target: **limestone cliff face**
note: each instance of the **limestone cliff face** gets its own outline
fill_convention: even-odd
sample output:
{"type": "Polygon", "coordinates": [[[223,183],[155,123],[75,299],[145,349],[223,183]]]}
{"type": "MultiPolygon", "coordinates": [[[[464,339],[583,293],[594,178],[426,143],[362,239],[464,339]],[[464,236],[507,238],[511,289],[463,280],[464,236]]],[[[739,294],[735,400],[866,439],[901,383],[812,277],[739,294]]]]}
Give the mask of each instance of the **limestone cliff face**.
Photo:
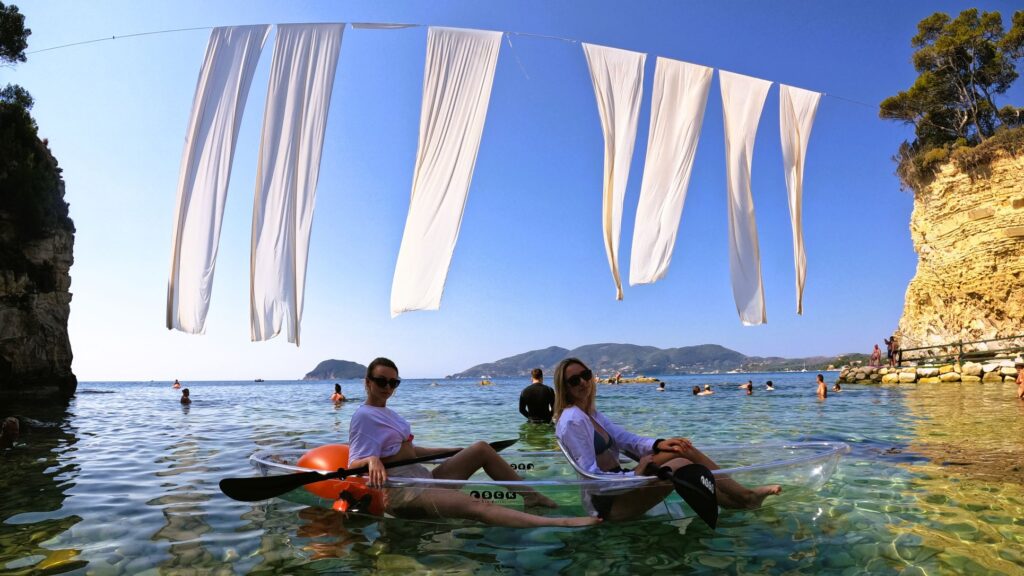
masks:
{"type": "Polygon", "coordinates": [[[902,348],[932,345],[960,340],[979,340],[1024,334],[1024,155],[1016,157],[1004,156],[991,164],[984,174],[971,176],[960,172],[951,164],[944,167],[932,183],[916,193],[910,228],[914,245],[919,257],[917,272],[908,287],[899,330],[902,348]]]}
{"type": "Polygon", "coordinates": [[[32,196],[42,194],[42,199],[31,206],[45,206],[41,211],[36,210],[34,220],[44,224],[26,232],[27,212],[21,199],[30,196],[10,182],[18,175],[10,176],[16,169],[9,169],[0,180],[0,250],[0,405],[11,399],[65,399],[74,394],[78,382],[71,369],[72,352],[67,329],[71,300],[69,271],[73,261],[74,226],[67,217],[67,204],[63,201],[64,189],[57,165],[43,142],[35,140],[35,149],[36,175],[42,171],[48,175],[45,186],[32,186],[32,196]]]}

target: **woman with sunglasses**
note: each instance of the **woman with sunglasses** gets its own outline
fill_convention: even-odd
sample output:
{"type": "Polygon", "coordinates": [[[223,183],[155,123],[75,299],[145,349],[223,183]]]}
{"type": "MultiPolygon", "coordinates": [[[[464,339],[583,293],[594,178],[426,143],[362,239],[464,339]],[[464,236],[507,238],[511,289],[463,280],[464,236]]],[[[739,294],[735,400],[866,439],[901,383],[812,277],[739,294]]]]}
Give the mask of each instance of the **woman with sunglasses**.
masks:
{"type": "MultiPolygon", "coordinates": [[[[369,364],[365,381],[366,402],[357,409],[351,418],[349,432],[349,468],[368,465],[370,486],[381,486],[389,476],[465,480],[482,468],[493,480],[516,481],[522,480],[489,444],[476,442],[438,465],[432,471],[421,465],[415,464],[386,469],[387,463],[453,451],[453,448],[425,448],[414,445],[409,422],[385,405],[400,384],[397,366],[388,358],[377,358],[369,364]]],[[[467,518],[490,524],[512,527],[561,526],[580,526],[592,524],[599,520],[589,517],[568,518],[539,516],[496,505],[453,490],[413,488],[390,488],[385,499],[385,509],[398,517],[430,516],[467,518]]],[[[520,492],[526,506],[557,507],[555,503],[540,493],[530,490],[520,492]]]]}
{"type": "MultiPolygon", "coordinates": [[[[581,468],[593,474],[652,475],[660,468],[667,466],[673,472],[692,463],[714,470],[720,467],[684,438],[655,439],[636,435],[615,424],[595,408],[596,381],[591,370],[579,359],[567,358],[557,366],[554,375],[556,397],[555,402],[556,436],[569,454],[581,468]],[[619,461],[620,450],[632,458],[639,460],[635,471],[622,470],[619,461]]],[[[591,495],[585,501],[589,509],[604,520],[622,520],[639,516],[663,500],[674,488],[671,484],[639,488],[629,493],[611,496],[591,495]]],[[[767,496],[781,492],[781,486],[770,485],[749,489],[729,478],[715,478],[717,503],[727,508],[758,508],[767,496]]]]}

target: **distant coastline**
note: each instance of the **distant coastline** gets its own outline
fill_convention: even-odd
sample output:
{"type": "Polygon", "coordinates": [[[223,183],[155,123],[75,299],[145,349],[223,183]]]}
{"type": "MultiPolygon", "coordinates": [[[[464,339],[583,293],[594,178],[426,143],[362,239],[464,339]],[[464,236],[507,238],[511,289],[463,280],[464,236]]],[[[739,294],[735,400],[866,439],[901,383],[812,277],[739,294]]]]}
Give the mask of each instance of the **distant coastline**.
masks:
{"type": "Polygon", "coordinates": [[[709,344],[667,349],[629,344],[603,343],[582,346],[571,350],[555,346],[529,352],[474,366],[460,372],[448,375],[447,379],[467,379],[525,377],[535,367],[550,373],[562,358],[578,357],[590,366],[602,377],[619,373],[624,377],[773,372],[818,372],[834,370],[858,361],[866,363],[869,355],[856,353],[798,358],[748,356],[716,344],[709,344]]]}

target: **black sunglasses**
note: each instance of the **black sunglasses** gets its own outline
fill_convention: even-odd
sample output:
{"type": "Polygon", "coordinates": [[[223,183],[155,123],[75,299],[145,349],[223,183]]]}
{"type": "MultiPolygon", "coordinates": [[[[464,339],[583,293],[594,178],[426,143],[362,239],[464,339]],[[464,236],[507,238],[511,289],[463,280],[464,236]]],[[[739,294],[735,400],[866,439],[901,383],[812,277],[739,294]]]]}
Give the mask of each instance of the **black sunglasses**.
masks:
{"type": "Polygon", "coordinates": [[[371,381],[375,384],[382,389],[387,389],[388,385],[392,389],[396,389],[400,385],[401,381],[400,379],[389,379],[380,375],[375,377],[371,376],[366,378],[371,381]]]}
{"type": "Polygon", "coordinates": [[[593,374],[590,369],[586,369],[579,373],[565,379],[567,386],[575,388],[585,381],[589,381],[593,378],[593,374]]]}

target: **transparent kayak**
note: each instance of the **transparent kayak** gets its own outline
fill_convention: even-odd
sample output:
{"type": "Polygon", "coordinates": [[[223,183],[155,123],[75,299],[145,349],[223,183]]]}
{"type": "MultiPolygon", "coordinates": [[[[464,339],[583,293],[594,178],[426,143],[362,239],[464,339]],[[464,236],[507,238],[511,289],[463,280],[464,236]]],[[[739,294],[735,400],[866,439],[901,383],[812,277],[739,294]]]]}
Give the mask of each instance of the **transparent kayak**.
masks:
{"type": "MultiPolygon", "coordinates": [[[[462,523],[466,520],[444,517],[430,506],[432,499],[458,491],[472,498],[541,515],[576,516],[593,514],[587,500],[593,494],[633,497],[645,490],[666,490],[669,482],[650,476],[629,477],[613,474],[592,475],[576,469],[568,458],[560,451],[504,451],[500,454],[524,480],[516,482],[494,481],[481,471],[467,480],[448,480],[390,475],[383,488],[373,492],[374,498],[387,494],[382,502],[408,504],[406,508],[389,506],[383,513],[378,505],[371,515],[407,517],[429,522],[462,523]],[[557,503],[558,508],[525,507],[523,493],[538,492],[557,503]]],[[[730,478],[748,487],[775,484],[782,485],[782,494],[767,498],[765,506],[787,501],[808,499],[824,485],[835,471],[842,456],[851,450],[847,444],[839,442],[795,442],[788,443],[725,445],[700,448],[722,468],[713,471],[716,479],[730,478]]],[[[260,451],[250,456],[250,462],[264,476],[311,471],[295,464],[306,451],[260,451]]],[[[637,520],[680,520],[694,517],[695,513],[670,489],[668,495],[637,520]]],[[[302,487],[282,496],[285,500],[310,506],[339,510],[338,499],[322,497],[302,487]]],[[[623,459],[622,468],[629,469],[635,462],[623,459]]],[[[367,487],[360,483],[357,496],[365,495],[367,487]]],[[[369,514],[367,505],[353,512],[369,514]]],[[[425,463],[426,470],[432,469],[438,463],[425,463]]]]}

